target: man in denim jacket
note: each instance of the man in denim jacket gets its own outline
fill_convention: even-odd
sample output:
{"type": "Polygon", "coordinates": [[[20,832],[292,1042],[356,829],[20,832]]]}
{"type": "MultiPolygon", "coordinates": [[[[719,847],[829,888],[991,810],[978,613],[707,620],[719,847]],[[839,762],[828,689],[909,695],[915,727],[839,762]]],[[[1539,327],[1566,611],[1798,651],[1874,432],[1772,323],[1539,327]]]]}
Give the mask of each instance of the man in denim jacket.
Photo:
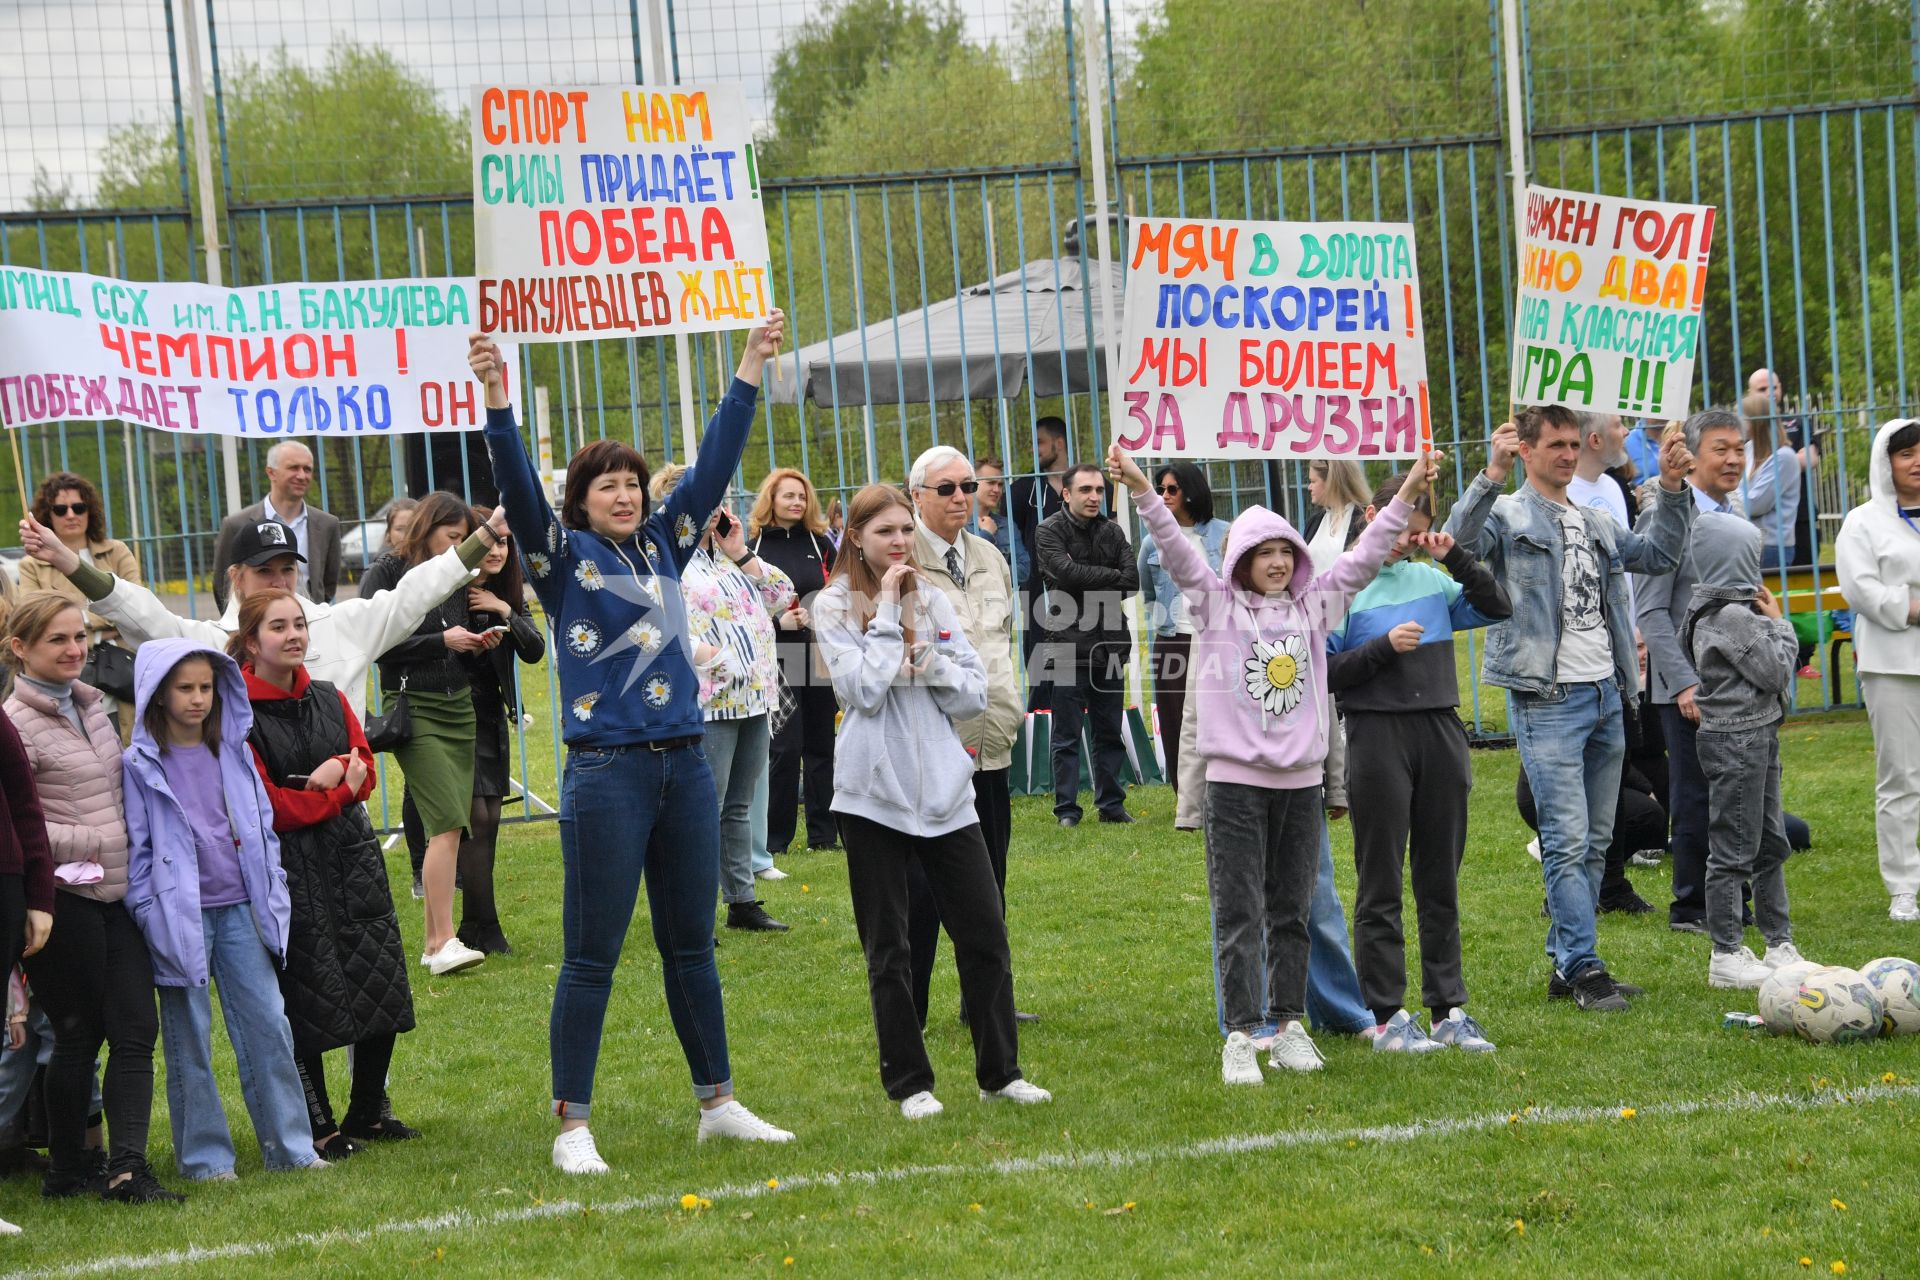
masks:
{"type": "Polygon", "coordinates": [[[1570,505],[1565,491],[1579,460],[1581,433],[1574,411],[1558,407],[1528,408],[1494,434],[1487,469],[1476,477],[1451,514],[1445,531],[1493,570],[1514,604],[1512,619],[1489,630],[1482,675],[1487,683],[1508,689],[1509,719],[1525,769],[1538,797],[1543,868],[1550,916],[1546,947],[1554,965],[1548,998],[1572,997],[1581,1010],[1619,1011],[1637,989],[1616,984],[1597,953],[1596,902],[1612,828],[1625,745],[1621,698],[1637,696],[1638,672],[1626,573],[1671,574],[1681,558],[1695,510],[1684,484],[1692,459],[1678,433],[1669,434],[1660,454],[1659,500],[1641,519],[1638,531],[1622,531],[1602,512],[1570,505]],[[1526,481],[1514,495],[1501,495],[1514,452],[1526,463],[1526,481]]]}

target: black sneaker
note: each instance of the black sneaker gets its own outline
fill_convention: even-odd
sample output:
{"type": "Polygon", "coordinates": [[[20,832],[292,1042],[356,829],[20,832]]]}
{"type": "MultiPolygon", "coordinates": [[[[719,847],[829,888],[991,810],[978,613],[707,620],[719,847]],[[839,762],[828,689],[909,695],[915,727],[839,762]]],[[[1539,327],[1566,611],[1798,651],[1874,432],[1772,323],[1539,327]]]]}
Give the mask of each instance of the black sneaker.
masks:
{"type": "Polygon", "coordinates": [[[1618,891],[1602,894],[1598,904],[1599,910],[1603,913],[1617,913],[1633,915],[1649,914],[1655,910],[1654,905],[1645,899],[1629,886],[1618,891]]]}
{"type": "Polygon", "coordinates": [[[110,1202],[136,1204],[159,1203],[185,1203],[185,1195],[167,1189],[155,1179],[149,1166],[143,1162],[130,1176],[116,1184],[105,1187],[99,1194],[102,1199],[110,1202]]]}
{"type": "Polygon", "coordinates": [[[1704,935],[1709,933],[1703,920],[1675,919],[1670,919],[1669,926],[1671,931],[1691,934],[1704,935]]]}
{"type": "Polygon", "coordinates": [[[1625,1011],[1631,1007],[1615,982],[1603,967],[1593,966],[1573,980],[1573,999],[1576,1007],[1583,1011],[1610,1012],[1625,1011]]]}
{"type": "Polygon", "coordinates": [[[85,1154],[84,1162],[79,1169],[68,1172],[49,1167],[43,1177],[42,1194],[47,1200],[102,1194],[106,1189],[107,1163],[105,1152],[99,1149],[89,1149],[85,1154]]]}
{"type": "MultiPolygon", "coordinates": [[[[1547,993],[1548,1000],[1560,1000],[1573,998],[1574,986],[1556,970],[1550,976],[1547,993]]],[[[1645,994],[1644,989],[1638,986],[1616,981],[1614,985],[1620,995],[1630,998],[1637,997],[1645,994]]]]}
{"type": "Polygon", "coordinates": [[[778,932],[788,931],[790,926],[770,916],[759,901],[728,904],[726,928],[750,931],[778,932]]]}
{"type": "Polygon", "coordinates": [[[1131,824],[1137,821],[1131,813],[1124,810],[1118,810],[1111,812],[1103,811],[1099,813],[1098,820],[1103,823],[1120,824],[1131,824]]]}
{"type": "Polygon", "coordinates": [[[340,1133],[351,1142],[363,1145],[378,1141],[403,1141],[416,1139],[422,1136],[419,1131],[401,1121],[389,1111],[381,1116],[370,1120],[357,1116],[350,1112],[341,1122],[340,1133]]]}
{"type": "Polygon", "coordinates": [[[336,1163],[362,1153],[366,1149],[342,1132],[337,1130],[324,1140],[316,1141],[314,1147],[317,1154],[330,1163],[336,1163]]]}

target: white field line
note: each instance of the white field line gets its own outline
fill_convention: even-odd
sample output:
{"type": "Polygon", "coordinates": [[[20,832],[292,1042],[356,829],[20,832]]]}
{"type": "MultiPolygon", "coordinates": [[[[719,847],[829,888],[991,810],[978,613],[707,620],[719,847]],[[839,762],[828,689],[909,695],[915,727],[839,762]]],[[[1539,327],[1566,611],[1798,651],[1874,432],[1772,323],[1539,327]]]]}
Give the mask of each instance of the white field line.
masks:
{"type": "MultiPolygon", "coordinates": [[[[1125,1169],[1149,1164],[1357,1142],[1400,1144],[1430,1138],[1472,1134],[1514,1126],[1534,1127],[1621,1119],[1621,1107],[1538,1107],[1516,1114],[1507,1112],[1330,1130],[1306,1129],[1228,1136],[1179,1145],[1117,1150],[1059,1152],[979,1163],[945,1163],[778,1177],[776,1188],[759,1181],[722,1186],[699,1193],[715,1203],[745,1201],[807,1189],[881,1185],[971,1175],[1006,1177],[1073,1169],[1125,1169]]],[[[679,1205],[682,1189],[594,1203],[568,1199],[496,1210],[457,1209],[430,1216],[218,1245],[106,1257],[37,1271],[15,1271],[7,1277],[64,1277],[179,1268],[199,1263],[257,1257],[292,1248],[362,1245],[386,1238],[499,1227],[588,1211],[604,1216],[657,1210],[679,1205]]],[[[1848,1090],[1830,1089],[1800,1094],[1746,1092],[1724,1097],[1651,1103],[1636,1107],[1638,1120],[1778,1110],[1797,1111],[1898,1100],[1920,1100],[1920,1085],[1873,1085],[1848,1090]]]]}

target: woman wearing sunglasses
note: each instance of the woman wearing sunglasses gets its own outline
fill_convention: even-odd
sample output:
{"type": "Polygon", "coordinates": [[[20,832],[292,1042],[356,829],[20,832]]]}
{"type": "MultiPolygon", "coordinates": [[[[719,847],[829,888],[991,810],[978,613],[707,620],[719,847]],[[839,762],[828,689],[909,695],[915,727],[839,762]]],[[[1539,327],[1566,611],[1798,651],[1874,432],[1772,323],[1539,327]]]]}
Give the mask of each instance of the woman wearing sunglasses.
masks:
{"type": "MultiPolygon", "coordinates": [[[[51,473],[40,485],[31,508],[33,516],[84,562],[126,581],[141,585],[143,576],[136,556],[124,542],[107,536],[104,507],[93,484],[82,475],[63,471],[51,473]]],[[[21,595],[38,591],[53,591],[86,609],[89,649],[103,641],[118,642],[118,632],[107,619],[91,611],[89,599],[62,572],[29,555],[20,561],[21,595]]],[[[120,704],[109,695],[101,706],[118,725],[124,745],[131,732],[131,708],[121,711],[120,704]]]]}
{"type": "MultiPolygon", "coordinates": [[[[1166,777],[1178,801],[1181,730],[1185,707],[1190,648],[1194,630],[1185,598],[1163,566],[1158,547],[1151,537],[1140,537],[1138,563],[1142,603],[1153,629],[1151,660],[1156,719],[1163,747],[1166,777]]],[[[1179,525],[1182,535],[1204,555],[1212,569],[1219,573],[1228,521],[1215,518],[1213,497],[1204,472],[1191,461],[1172,461],[1161,464],[1152,475],[1152,484],[1179,525]]],[[[1176,825],[1199,826],[1198,814],[1181,824],[1176,809],[1176,825]]]]}

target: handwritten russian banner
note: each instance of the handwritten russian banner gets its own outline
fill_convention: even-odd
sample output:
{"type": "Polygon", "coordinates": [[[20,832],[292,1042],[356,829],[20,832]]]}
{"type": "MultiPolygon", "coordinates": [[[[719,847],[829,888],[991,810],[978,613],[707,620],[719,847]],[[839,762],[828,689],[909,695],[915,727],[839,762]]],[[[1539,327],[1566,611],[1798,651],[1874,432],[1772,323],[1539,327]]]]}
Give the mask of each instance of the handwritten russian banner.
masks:
{"type": "Polygon", "coordinates": [[[748,111],[740,85],[716,84],[702,87],[611,86],[584,88],[477,87],[473,92],[474,217],[481,327],[488,332],[537,341],[738,329],[760,322],[772,307],[768,248],[748,111]]]}
{"type": "MultiPolygon", "coordinates": [[[[118,419],[163,430],[249,436],[308,434],[374,435],[477,428],[485,422],[481,389],[467,366],[468,335],[475,326],[476,290],[473,279],[404,279],[339,283],[294,283],[230,289],[195,283],[136,282],[72,273],[0,266],[0,423],[8,427],[66,420],[118,419]]],[[[502,347],[510,371],[515,364],[512,347],[502,347]]]]}
{"type": "Polygon", "coordinates": [[[1427,380],[1412,226],[1406,224],[1227,221],[1148,217],[1132,220],[1122,347],[1122,401],[1127,421],[1117,442],[1130,451],[1157,457],[1268,459],[1331,457],[1382,458],[1415,456],[1432,445],[1427,380]]]}
{"type": "Polygon", "coordinates": [[[1714,207],[1633,199],[1529,186],[1521,231],[1521,265],[1511,377],[1511,398],[1520,405],[1547,405],[1669,420],[1688,414],[1715,216],[1714,207]]]}

